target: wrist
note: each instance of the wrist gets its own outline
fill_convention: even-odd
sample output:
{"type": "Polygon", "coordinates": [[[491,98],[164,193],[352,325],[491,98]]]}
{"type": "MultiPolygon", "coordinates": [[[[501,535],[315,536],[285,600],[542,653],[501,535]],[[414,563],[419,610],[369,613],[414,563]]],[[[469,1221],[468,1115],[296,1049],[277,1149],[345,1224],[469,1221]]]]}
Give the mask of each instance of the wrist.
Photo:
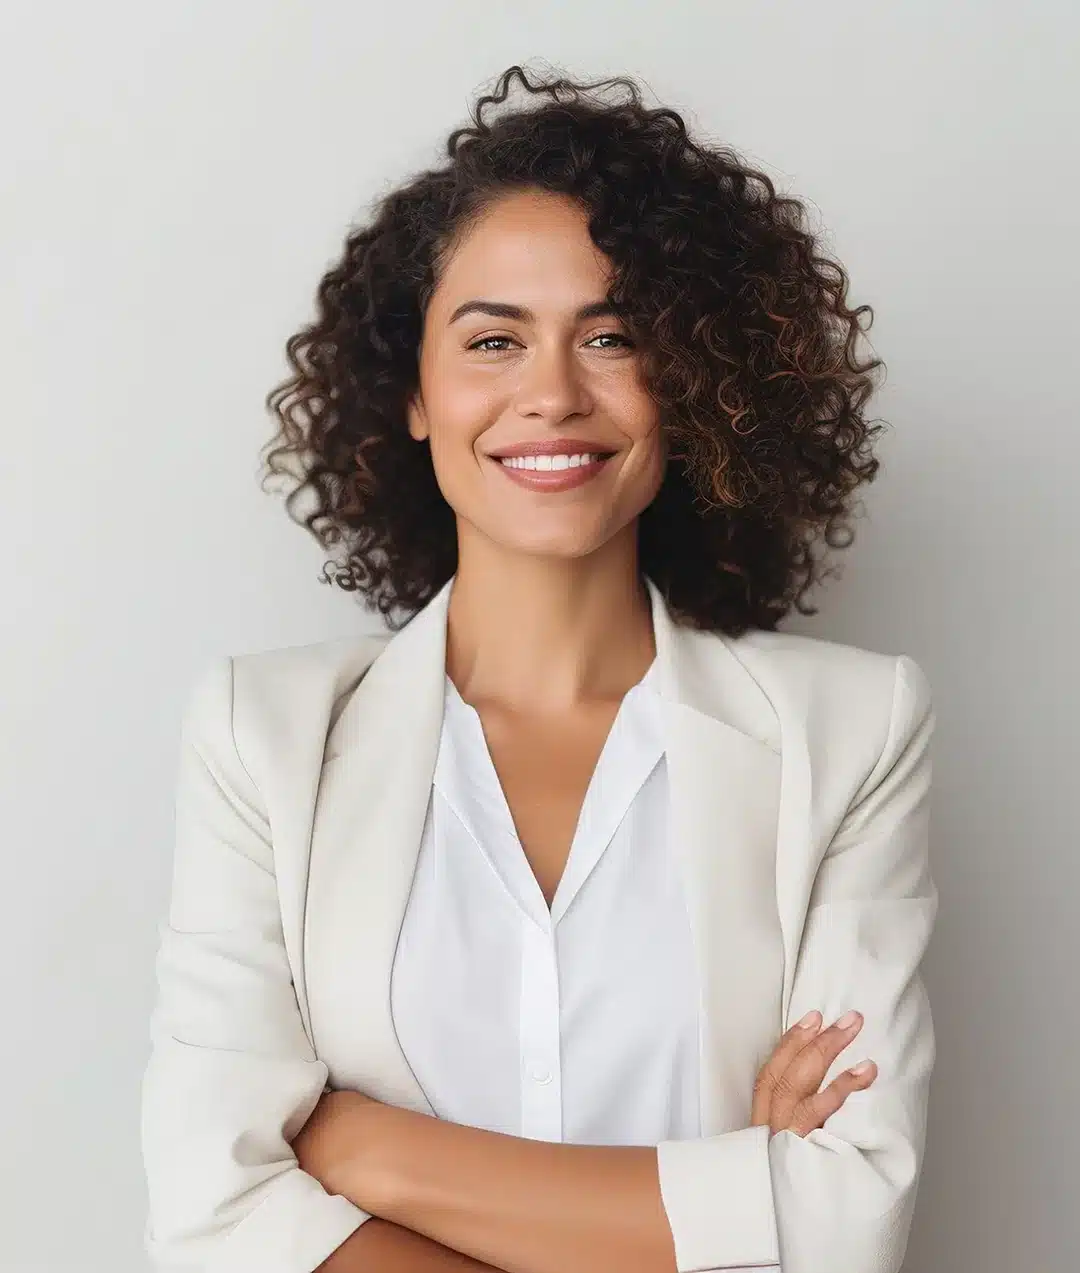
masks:
{"type": "Polygon", "coordinates": [[[338,1141],[339,1151],[327,1168],[325,1185],[330,1192],[340,1193],[358,1206],[374,1215],[385,1217],[398,1193],[400,1176],[399,1150],[406,1131],[406,1120],[421,1116],[354,1092],[348,1092],[341,1113],[341,1135],[338,1141]]]}

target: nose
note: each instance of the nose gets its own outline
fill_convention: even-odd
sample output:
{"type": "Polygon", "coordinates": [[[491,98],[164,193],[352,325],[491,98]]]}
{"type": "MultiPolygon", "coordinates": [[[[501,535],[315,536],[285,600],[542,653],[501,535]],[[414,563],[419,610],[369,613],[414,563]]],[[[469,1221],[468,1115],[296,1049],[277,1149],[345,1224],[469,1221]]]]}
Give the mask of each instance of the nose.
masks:
{"type": "Polygon", "coordinates": [[[524,365],[515,397],[516,411],[523,416],[537,416],[557,422],[570,415],[587,414],[591,408],[591,397],[586,383],[585,374],[571,351],[561,345],[553,345],[547,348],[537,347],[524,365]]]}

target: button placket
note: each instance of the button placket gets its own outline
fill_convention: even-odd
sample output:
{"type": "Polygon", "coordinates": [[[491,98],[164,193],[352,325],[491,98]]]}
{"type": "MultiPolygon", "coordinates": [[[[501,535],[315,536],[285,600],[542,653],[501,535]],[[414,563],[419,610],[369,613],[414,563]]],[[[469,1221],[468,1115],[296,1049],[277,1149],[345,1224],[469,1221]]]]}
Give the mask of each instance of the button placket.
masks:
{"type": "Polygon", "coordinates": [[[557,1142],[562,1140],[562,1104],[560,1062],[560,1003],[554,934],[550,924],[545,931],[533,923],[525,923],[523,931],[521,997],[520,1006],[521,1078],[521,1134],[526,1137],[557,1142]]]}

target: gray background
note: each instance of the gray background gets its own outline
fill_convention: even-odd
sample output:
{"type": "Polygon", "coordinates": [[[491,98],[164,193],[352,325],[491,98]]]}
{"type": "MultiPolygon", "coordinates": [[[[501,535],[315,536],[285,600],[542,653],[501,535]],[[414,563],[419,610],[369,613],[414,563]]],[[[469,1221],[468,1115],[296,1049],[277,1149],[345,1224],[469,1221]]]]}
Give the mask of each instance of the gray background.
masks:
{"type": "Polygon", "coordinates": [[[138,1149],[138,1087],[147,1054],[156,927],[167,898],[179,708],[191,677],[209,655],[324,639],[372,626],[351,598],[316,583],[323,554],[257,486],[257,451],[271,431],[260,398],[283,371],[283,340],[309,314],[315,282],[371,194],[432,160],[478,89],[510,63],[545,58],[588,77],[628,70],[710,135],[730,141],[813,207],[853,280],[852,297],[877,309],[871,340],[890,372],[873,410],[892,425],[842,579],[818,595],[823,613],[786,627],[915,657],[931,677],[938,711],[933,860],[942,903],[926,970],[939,1039],[929,1142],[906,1273],[1061,1273],[1080,1265],[1075,1166],[1063,1156],[1079,1100],[1074,939],[1077,884],[1077,418],[1077,119],[1078,11],[1075,5],[933,2],[423,4],[98,0],[98,4],[4,5],[0,27],[2,397],[0,487],[0,758],[3,1153],[0,1158],[0,1267],[13,1273],[136,1273],[146,1201],[138,1149]]]}

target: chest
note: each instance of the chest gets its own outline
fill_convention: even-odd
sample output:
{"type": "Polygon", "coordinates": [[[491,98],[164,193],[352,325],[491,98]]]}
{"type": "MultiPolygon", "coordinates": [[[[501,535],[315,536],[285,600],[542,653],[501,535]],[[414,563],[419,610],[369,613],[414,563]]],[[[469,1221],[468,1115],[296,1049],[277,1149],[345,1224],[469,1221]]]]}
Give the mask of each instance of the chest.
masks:
{"type": "Polygon", "coordinates": [[[685,895],[667,835],[669,804],[664,765],[658,762],[641,785],[632,765],[610,771],[603,760],[597,776],[605,795],[587,794],[582,819],[549,915],[505,815],[492,808],[477,782],[478,800],[459,803],[461,787],[435,784],[394,961],[390,1000],[397,1040],[433,1109],[449,1120],[540,1140],[653,1145],[663,1138],[699,1135],[700,990],[685,895]]]}
{"type": "Polygon", "coordinates": [[[549,908],[563,873],[584,799],[618,711],[618,702],[598,704],[558,718],[524,717],[495,708],[477,709],[486,745],[526,857],[549,908]]]}
{"type": "MultiPolygon", "coordinates": [[[[404,1041],[413,1057],[416,1033],[430,1027],[432,1047],[445,1048],[451,1036],[475,1057],[476,1004],[488,1004],[487,981],[502,979],[482,1017],[503,1026],[529,1026],[521,1011],[545,976],[559,990],[560,1027],[596,1018],[599,1005],[612,1004],[619,1021],[654,1020],[655,1008],[642,989],[659,970],[657,952],[689,950],[699,993],[685,966],[664,971],[659,989],[683,986],[702,1010],[705,1133],[737,1126],[759,1062],[774,1042],[783,1008],[784,951],[777,903],[797,909],[805,884],[792,867],[811,859],[809,785],[802,779],[800,721],[789,730],[788,813],[780,819],[780,751],[704,712],[667,706],[662,695],[632,690],[622,724],[611,711],[547,724],[481,712],[490,761],[479,742],[480,724],[446,688],[423,712],[411,711],[407,694],[387,705],[384,726],[339,730],[341,749],[324,763],[311,827],[289,827],[289,805],[279,801],[278,842],[311,843],[306,877],[287,875],[302,850],[281,853],[284,920],[299,963],[297,982],[316,1054],[327,1063],[333,1085],[355,1087],[385,1101],[430,1112],[431,1105],[401,1052],[402,1036],[391,1019],[392,985],[399,1005],[416,1002],[419,1022],[404,1041]],[[546,933],[545,897],[553,934],[577,931],[581,948],[556,969],[550,951],[527,949],[546,933]],[[567,967],[589,973],[579,984],[580,1017],[568,1004],[567,967]],[[442,831],[423,852],[425,822],[442,831]],[[462,871],[446,869],[448,847],[462,871]],[[657,780],[644,787],[654,764],[657,780]]],[[[272,795],[287,786],[288,772],[267,774],[261,786],[272,795]]],[[[521,1077],[511,1037],[506,1072],[521,1077]]]]}

